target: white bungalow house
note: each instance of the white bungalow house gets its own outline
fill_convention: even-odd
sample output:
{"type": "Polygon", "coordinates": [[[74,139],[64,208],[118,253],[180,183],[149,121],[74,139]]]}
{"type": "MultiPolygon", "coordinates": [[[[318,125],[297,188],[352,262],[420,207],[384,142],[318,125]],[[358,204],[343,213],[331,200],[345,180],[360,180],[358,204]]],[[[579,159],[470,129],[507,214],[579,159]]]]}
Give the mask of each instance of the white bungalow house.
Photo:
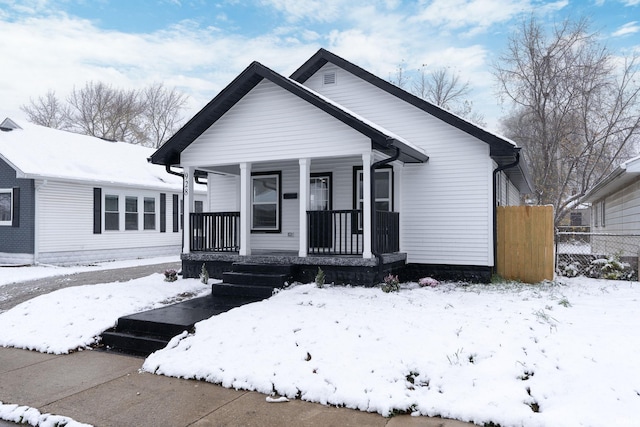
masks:
{"type": "MultiPolygon", "coordinates": [[[[130,258],[180,254],[182,241],[181,222],[182,178],[167,174],[165,168],[149,164],[147,160],[153,149],[57,130],[7,118],[0,123],[0,264],[73,264],[130,258]]],[[[191,198],[192,207],[196,208],[205,201],[204,187],[196,198],[191,198]]]]}
{"type": "Polygon", "coordinates": [[[311,281],[320,267],[329,281],[371,285],[392,271],[406,280],[426,275],[473,280],[489,280],[494,264],[495,205],[520,204],[520,194],[530,192],[529,178],[516,144],[413,95],[322,48],[288,78],[254,61],[149,159],[154,163],[183,169],[185,181],[185,240],[183,246],[183,271],[186,277],[198,275],[203,262],[214,276],[229,269],[231,263],[286,263],[291,265],[294,280],[311,281]],[[208,174],[208,202],[204,213],[194,213],[192,191],[195,173],[208,174]]]}

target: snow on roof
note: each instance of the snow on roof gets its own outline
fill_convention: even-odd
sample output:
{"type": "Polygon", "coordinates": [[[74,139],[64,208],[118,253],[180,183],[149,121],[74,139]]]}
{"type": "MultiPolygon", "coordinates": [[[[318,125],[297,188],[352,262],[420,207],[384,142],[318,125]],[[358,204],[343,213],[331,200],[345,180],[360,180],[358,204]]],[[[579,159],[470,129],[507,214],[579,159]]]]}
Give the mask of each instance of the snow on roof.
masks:
{"type": "Polygon", "coordinates": [[[152,164],[147,161],[154,149],[122,142],[113,142],[90,136],[45,127],[26,122],[12,120],[8,118],[3,123],[10,122],[20,126],[11,130],[4,128],[0,132],[0,157],[16,170],[19,178],[67,180],[85,182],[106,183],[182,191],[182,179],[178,176],[168,174],[164,167],[152,164]]]}

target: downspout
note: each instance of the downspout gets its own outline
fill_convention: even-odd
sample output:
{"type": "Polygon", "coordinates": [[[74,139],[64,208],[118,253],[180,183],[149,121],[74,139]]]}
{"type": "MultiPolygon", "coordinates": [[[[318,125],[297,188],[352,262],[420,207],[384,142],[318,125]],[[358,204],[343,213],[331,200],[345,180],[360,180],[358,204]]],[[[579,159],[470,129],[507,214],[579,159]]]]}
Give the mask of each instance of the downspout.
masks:
{"type": "Polygon", "coordinates": [[[493,172],[493,260],[494,264],[493,268],[495,274],[497,265],[497,187],[497,174],[502,171],[508,169],[512,168],[518,165],[520,161],[520,149],[518,148],[516,152],[515,161],[509,164],[497,167],[493,172]]]}
{"type": "Polygon", "coordinates": [[[171,170],[171,167],[168,163],[166,166],[165,164],[166,170],[166,172],[170,174],[178,176],[182,178],[184,178],[184,174],[179,172],[174,172],[176,171],[171,170]]]}
{"type": "Polygon", "coordinates": [[[378,271],[378,275],[380,275],[382,271],[382,255],[378,250],[376,243],[376,236],[377,228],[375,206],[375,170],[378,168],[388,164],[398,159],[400,155],[400,149],[397,147],[393,147],[395,150],[395,154],[390,157],[371,164],[370,169],[370,196],[372,205],[371,210],[371,235],[372,243],[371,241],[372,254],[377,258],[378,271]]]}
{"type": "Polygon", "coordinates": [[[34,261],[34,265],[38,265],[39,251],[39,238],[40,234],[39,230],[40,226],[39,203],[38,204],[39,197],[39,193],[41,188],[47,185],[48,181],[45,179],[39,184],[35,186],[34,191],[34,261]]]}

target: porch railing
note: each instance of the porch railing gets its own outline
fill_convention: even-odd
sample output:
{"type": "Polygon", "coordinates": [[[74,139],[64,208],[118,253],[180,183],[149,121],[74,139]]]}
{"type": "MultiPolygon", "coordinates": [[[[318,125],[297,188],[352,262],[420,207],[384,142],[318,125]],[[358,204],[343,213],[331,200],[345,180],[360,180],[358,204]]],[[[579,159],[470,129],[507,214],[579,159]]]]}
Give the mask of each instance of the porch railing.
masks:
{"type": "Polygon", "coordinates": [[[307,211],[308,237],[308,246],[307,250],[309,254],[344,255],[361,255],[363,252],[362,233],[358,226],[362,223],[362,211],[358,210],[323,210],[319,211],[307,211]]]}
{"type": "MultiPolygon", "coordinates": [[[[362,210],[325,210],[321,211],[307,211],[308,229],[308,254],[341,255],[362,255],[363,251],[362,216],[362,210]]],[[[374,249],[381,253],[399,252],[399,213],[393,212],[376,211],[376,232],[374,238],[374,249]]]]}
{"type": "Polygon", "coordinates": [[[205,213],[190,213],[191,240],[191,251],[197,251],[220,252],[234,252],[239,250],[240,226],[240,212],[209,212],[205,213]]]}
{"type": "Polygon", "coordinates": [[[399,251],[399,213],[395,212],[381,211],[376,211],[376,226],[374,238],[374,251],[381,253],[391,253],[399,251]]]}

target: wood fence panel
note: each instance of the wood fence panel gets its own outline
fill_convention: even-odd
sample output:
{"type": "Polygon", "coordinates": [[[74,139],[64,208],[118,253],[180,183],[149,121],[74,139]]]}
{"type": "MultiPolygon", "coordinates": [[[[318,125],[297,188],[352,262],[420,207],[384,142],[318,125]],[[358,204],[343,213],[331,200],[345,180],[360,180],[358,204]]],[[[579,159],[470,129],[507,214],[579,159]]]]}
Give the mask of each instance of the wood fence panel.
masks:
{"type": "Polygon", "coordinates": [[[497,273],[502,277],[509,280],[517,280],[528,283],[537,283],[543,280],[552,280],[554,276],[554,239],[553,206],[502,206],[497,208],[497,257],[496,261],[497,273]]]}

